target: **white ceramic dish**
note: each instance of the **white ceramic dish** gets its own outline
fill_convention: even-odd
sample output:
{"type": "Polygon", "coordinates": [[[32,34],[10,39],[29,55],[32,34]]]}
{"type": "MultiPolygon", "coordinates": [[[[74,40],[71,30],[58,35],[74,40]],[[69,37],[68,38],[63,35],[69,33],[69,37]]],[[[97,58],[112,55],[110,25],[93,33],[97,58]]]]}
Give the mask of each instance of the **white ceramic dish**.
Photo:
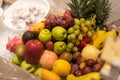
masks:
{"type": "Polygon", "coordinates": [[[44,11],[44,14],[40,14],[43,16],[40,18],[39,19],[40,22],[48,13],[50,8],[50,6],[47,0],[35,0],[37,1],[33,0],[18,0],[10,6],[5,12],[4,14],[4,18],[3,22],[5,25],[7,27],[13,30],[18,31],[25,31],[27,28],[22,29],[22,28],[19,29],[15,27],[15,24],[14,26],[12,22],[13,18],[12,20],[13,17],[13,14],[16,9],[25,8],[33,6],[38,7],[42,10],[40,11],[44,11]]]}
{"type": "Polygon", "coordinates": [[[4,9],[0,8],[0,24],[2,22],[3,18],[3,10],[4,9]]]}

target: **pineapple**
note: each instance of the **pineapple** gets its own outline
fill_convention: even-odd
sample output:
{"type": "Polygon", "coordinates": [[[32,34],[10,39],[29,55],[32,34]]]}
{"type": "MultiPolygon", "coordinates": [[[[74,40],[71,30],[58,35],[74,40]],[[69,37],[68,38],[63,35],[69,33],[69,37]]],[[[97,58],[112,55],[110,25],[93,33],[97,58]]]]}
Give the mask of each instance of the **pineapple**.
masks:
{"type": "Polygon", "coordinates": [[[99,25],[104,24],[104,23],[107,19],[109,17],[110,9],[110,5],[109,0],[70,0],[72,1],[66,4],[71,8],[71,9],[73,16],[77,18],[89,18],[93,15],[96,15],[96,25],[99,25]]]}

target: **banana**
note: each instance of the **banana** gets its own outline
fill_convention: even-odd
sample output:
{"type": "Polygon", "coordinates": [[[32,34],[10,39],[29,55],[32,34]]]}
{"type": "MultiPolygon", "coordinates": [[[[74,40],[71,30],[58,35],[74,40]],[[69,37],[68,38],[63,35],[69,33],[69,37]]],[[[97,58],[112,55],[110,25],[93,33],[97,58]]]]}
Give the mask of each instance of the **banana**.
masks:
{"type": "Polygon", "coordinates": [[[105,43],[106,38],[110,36],[115,37],[117,36],[117,34],[115,30],[112,30],[107,32],[103,30],[98,30],[92,38],[93,42],[93,46],[94,46],[99,49],[103,47],[104,41],[105,43]]]}
{"type": "Polygon", "coordinates": [[[72,74],[70,74],[68,75],[66,80],[101,80],[100,75],[100,73],[98,72],[91,72],[93,73],[89,73],[85,75],[78,77],[76,77],[72,74]]]}

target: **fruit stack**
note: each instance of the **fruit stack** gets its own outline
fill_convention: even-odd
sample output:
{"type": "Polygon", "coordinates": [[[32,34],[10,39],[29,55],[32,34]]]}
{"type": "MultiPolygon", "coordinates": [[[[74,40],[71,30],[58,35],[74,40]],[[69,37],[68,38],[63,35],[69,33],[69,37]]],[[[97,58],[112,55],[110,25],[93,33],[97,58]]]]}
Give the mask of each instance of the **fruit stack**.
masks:
{"type": "Polygon", "coordinates": [[[106,38],[110,36],[115,37],[117,37],[117,32],[114,30],[109,30],[104,24],[104,23],[108,16],[109,10],[109,1],[107,0],[71,0],[71,2],[67,4],[69,5],[71,9],[70,10],[66,10],[62,15],[55,15],[51,14],[42,21],[38,23],[33,23],[30,25],[28,30],[23,33],[23,35],[19,36],[15,36],[14,38],[10,39],[6,45],[6,48],[10,51],[16,54],[15,55],[12,59],[12,62],[29,72],[44,80],[90,80],[92,79],[97,80],[101,80],[99,72],[104,64],[104,61],[100,59],[100,55],[102,54],[102,49],[103,49],[106,38]]]}

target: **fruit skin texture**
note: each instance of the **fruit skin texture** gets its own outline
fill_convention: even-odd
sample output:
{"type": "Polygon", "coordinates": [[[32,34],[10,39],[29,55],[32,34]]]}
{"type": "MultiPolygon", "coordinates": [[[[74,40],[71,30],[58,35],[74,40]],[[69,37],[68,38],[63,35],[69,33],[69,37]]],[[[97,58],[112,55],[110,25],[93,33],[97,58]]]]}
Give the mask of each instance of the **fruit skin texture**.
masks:
{"type": "Polygon", "coordinates": [[[24,44],[28,41],[32,39],[35,39],[36,37],[35,33],[34,33],[31,31],[27,31],[23,33],[25,34],[22,35],[22,39],[24,44]]]}
{"type": "Polygon", "coordinates": [[[20,57],[24,58],[25,50],[25,45],[23,44],[19,44],[16,49],[15,54],[20,57]]]}
{"type": "Polygon", "coordinates": [[[51,40],[52,36],[50,30],[48,29],[42,29],[44,30],[40,30],[42,31],[40,32],[38,37],[41,42],[45,43],[51,40]]]}
{"type": "Polygon", "coordinates": [[[38,23],[33,26],[33,30],[32,31],[36,33],[38,33],[45,28],[45,23],[44,22],[40,22],[38,23]]]}
{"type": "Polygon", "coordinates": [[[25,60],[21,63],[20,67],[21,65],[21,69],[22,68],[27,71],[31,73],[32,73],[36,70],[36,66],[32,64],[27,63],[25,60]]]}
{"type": "Polygon", "coordinates": [[[66,49],[66,43],[62,41],[58,41],[54,43],[54,52],[57,52],[55,53],[59,55],[62,54],[66,49]]]}
{"type": "Polygon", "coordinates": [[[54,44],[52,41],[48,41],[45,45],[45,48],[48,50],[53,50],[54,44]]]}
{"type": "Polygon", "coordinates": [[[62,59],[64,59],[68,61],[69,62],[73,61],[72,60],[72,56],[73,57],[71,53],[67,52],[63,52],[60,56],[59,58],[62,59]]]}
{"type": "Polygon", "coordinates": [[[72,74],[70,74],[68,75],[66,80],[101,80],[100,75],[100,73],[98,72],[91,72],[93,73],[89,73],[85,75],[78,77],[76,77],[72,74]]]}
{"type": "Polygon", "coordinates": [[[81,54],[83,58],[87,60],[87,59],[91,59],[96,60],[98,57],[100,53],[100,50],[95,47],[91,45],[86,45],[83,49],[81,54]]]}
{"type": "Polygon", "coordinates": [[[33,40],[29,40],[25,45],[25,58],[26,62],[35,64],[38,63],[41,56],[44,50],[44,46],[42,42],[38,40],[34,39],[33,40]]]}
{"type": "Polygon", "coordinates": [[[12,59],[12,63],[16,64],[16,65],[20,66],[20,65],[23,60],[23,58],[21,58],[16,55],[14,55],[12,59]]]}
{"type": "Polygon", "coordinates": [[[18,45],[23,43],[22,40],[23,39],[19,36],[14,36],[16,37],[11,38],[6,45],[6,49],[7,49],[12,52],[15,53],[15,51],[18,45]]]}
{"type": "Polygon", "coordinates": [[[35,72],[34,74],[38,77],[44,80],[63,80],[59,77],[61,76],[59,76],[55,73],[46,69],[42,68],[38,68],[35,72]]]}
{"type": "Polygon", "coordinates": [[[45,50],[42,55],[39,61],[40,65],[44,68],[48,69],[52,69],[52,67],[54,63],[58,58],[58,57],[55,52],[47,50],[45,50]]]}
{"type": "Polygon", "coordinates": [[[69,62],[63,59],[59,59],[57,60],[56,60],[53,66],[53,67],[52,71],[59,75],[60,76],[65,76],[69,74],[71,70],[71,66],[69,62]]]}
{"type": "Polygon", "coordinates": [[[67,37],[67,33],[66,29],[61,26],[57,26],[53,28],[52,31],[52,35],[55,39],[56,40],[63,40],[67,37]]]}

